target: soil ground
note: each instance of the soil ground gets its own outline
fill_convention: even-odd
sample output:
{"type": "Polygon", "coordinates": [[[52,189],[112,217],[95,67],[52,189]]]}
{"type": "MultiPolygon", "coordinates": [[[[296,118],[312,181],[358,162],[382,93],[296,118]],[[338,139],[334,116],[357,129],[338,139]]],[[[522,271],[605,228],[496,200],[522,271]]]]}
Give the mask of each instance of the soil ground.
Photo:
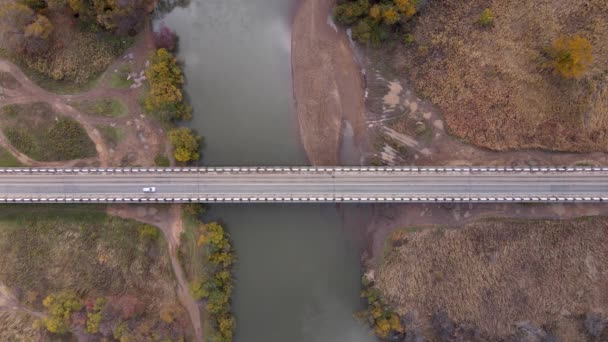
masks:
{"type": "MultiPolygon", "coordinates": [[[[417,331],[431,340],[441,340],[446,336],[455,340],[519,340],[523,337],[550,337],[565,341],[593,340],[591,329],[582,322],[591,315],[599,315],[605,321],[608,308],[608,219],[601,217],[589,217],[566,221],[546,220],[486,219],[468,224],[463,229],[450,229],[446,226],[431,228],[413,226],[394,231],[387,242],[388,250],[377,270],[368,273],[375,281],[382,294],[408,323],[410,333],[417,331]]],[[[608,336],[608,328],[602,330],[601,323],[598,335],[608,336]]]]}
{"type": "Polygon", "coordinates": [[[342,30],[328,24],[329,14],[336,0],[304,0],[301,4],[294,18],[292,28],[292,56],[293,86],[301,140],[310,161],[314,165],[338,165],[342,128],[346,120],[353,128],[356,141],[362,141],[365,134],[364,120],[363,83],[362,74],[353,57],[349,40],[342,30]]]}

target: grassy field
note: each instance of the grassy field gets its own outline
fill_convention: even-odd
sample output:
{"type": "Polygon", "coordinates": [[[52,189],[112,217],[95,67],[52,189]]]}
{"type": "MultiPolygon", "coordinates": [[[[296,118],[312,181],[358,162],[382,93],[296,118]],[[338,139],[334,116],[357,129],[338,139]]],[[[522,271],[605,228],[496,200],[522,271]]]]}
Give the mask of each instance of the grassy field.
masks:
{"type": "Polygon", "coordinates": [[[437,228],[397,229],[390,238],[390,249],[374,276],[375,286],[391,306],[407,321],[405,325],[411,334],[419,333],[432,340],[440,340],[442,336],[454,336],[470,340],[465,336],[482,336],[487,340],[521,340],[521,336],[532,332],[566,341],[592,340],[594,333],[600,341],[608,338],[608,326],[598,330],[598,326],[593,327],[594,318],[607,319],[608,303],[608,218],[596,217],[566,221],[489,219],[478,221],[459,229],[437,228]]]}
{"type": "Polygon", "coordinates": [[[116,99],[105,98],[105,99],[96,100],[92,100],[82,101],[74,104],[74,106],[85,114],[109,117],[115,118],[124,116],[128,114],[127,106],[121,101],[116,99]]]}
{"type": "Polygon", "coordinates": [[[134,37],[119,37],[106,32],[93,32],[81,25],[78,20],[60,9],[47,11],[48,16],[54,27],[51,39],[54,43],[48,54],[37,56],[27,56],[15,55],[4,49],[0,55],[10,59],[21,66],[23,71],[36,83],[46,89],[60,94],[81,92],[93,88],[97,83],[102,73],[114,60],[120,54],[133,43],[134,37]]]}
{"type": "MultiPolygon", "coordinates": [[[[113,337],[120,325],[124,326],[122,333],[130,336],[132,340],[152,340],[154,335],[157,340],[178,340],[183,337],[188,326],[187,316],[177,303],[174,290],[176,285],[170,264],[166,243],[157,229],[132,220],[126,220],[105,215],[104,206],[68,205],[64,206],[39,206],[26,208],[22,206],[3,206],[0,224],[0,282],[15,292],[19,303],[35,311],[45,312],[41,300],[50,294],[68,290],[74,291],[85,304],[85,311],[89,302],[102,297],[106,299],[108,304],[102,311],[103,319],[95,339],[113,337]]],[[[0,340],[7,341],[13,336],[6,334],[17,329],[5,329],[11,324],[15,324],[15,319],[4,319],[0,315],[0,340]]],[[[73,313],[71,328],[75,334],[93,336],[82,332],[83,319],[83,311],[73,313]]]]}
{"type": "Polygon", "coordinates": [[[608,151],[608,26],[604,24],[608,15],[608,7],[604,0],[576,0],[565,2],[529,0],[522,1],[476,0],[471,1],[448,0],[428,2],[411,25],[411,36],[415,41],[408,43],[386,43],[379,58],[388,60],[398,74],[406,74],[419,94],[430,99],[443,111],[449,132],[474,144],[498,150],[533,148],[568,151],[608,151]],[[548,49],[560,36],[581,35],[591,43],[593,60],[587,72],[578,79],[566,79],[552,73],[548,65],[550,60],[548,49]],[[482,13],[488,7],[495,18],[490,25],[483,26],[478,23],[482,13]]]}
{"type": "Polygon", "coordinates": [[[78,122],[70,118],[57,115],[47,103],[32,103],[23,105],[10,105],[2,108],[3,115],[0,119],[3,131],[7,138],[16,149],[34,159],[40,161],[56,161],[92,157],[96,155],[96,149],[86,132],[78,122]]]}
{"type": "Polygon", "coordinates": [[[13,167],[22,166],[22,164],[8,151],[4,148],[0,146],[0,166],[5,167],[13,167]]]}
{"type": "Polygon", "coordinates": [[[122,89],[126,89],[130,87],[134,82],[132,79],[128,79],[128,75],[131,71],[129,64],[123,64],[116,70],[118,71],[109,73],[108,85],[112,88],[122,89]]]}

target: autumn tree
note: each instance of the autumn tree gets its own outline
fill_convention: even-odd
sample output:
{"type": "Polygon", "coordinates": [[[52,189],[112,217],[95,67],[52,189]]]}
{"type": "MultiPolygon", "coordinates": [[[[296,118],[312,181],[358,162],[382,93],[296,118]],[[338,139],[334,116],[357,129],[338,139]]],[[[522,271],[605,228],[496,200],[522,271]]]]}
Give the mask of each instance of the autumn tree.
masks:
{"type": "Polygon", "coordinates": [[[554,41],[550,49],[552,59],[549,63],[555,73],[567,78],[578,78],[587,70],[592,61],[592,47],[590,42],[585,38],[579,35],[575,35],[573,36],[563,36],[554,41]]]}
{"type": "Polygon", "coordinates": [[[161,23],[159,29],[154,32],[154,37],[156,48],[161,48],[165,49],[169,51],[173,51],[176,49],[177,45],[178,38],[175,32],[169,28],[163,23],[161,23]]]}
{"type": "Polygon", "coordinates": [[[39,54],[45,52],[48,48],[50,44],[50,38],[53,31],[53,26],[45,15],[35,13],[32,9],[25,5],[21,4],[13,4],[0,8],[0,37],[10,49],[18,53],[31,54],[39,54]]]}
{"type": "Polygon", "coordinates": [[[76,295],[74,291],[67,290],[56,294],[52,294],[46,297],[43,301],[43,305],[48,311],[48,316],[43,319],[44,324],[49,332],[62,334],[69,330],[70,318],[73,313],[80,310],[82,307],[82,302],[76,295]]]}
{"type": "Polygon", "coordinates": [[[137,29],[142,23],[145,18],[146,8],[149,0],[66,0],[69,6],[75,14],[78,14],[79,19],[85,22],[93,23],[106,30],[115,32],[122,35],[128,34],[134,35],[137,29]]]}
{"type": "Polygon", "coordinates": [[[199,151],[200,139],[191,129],[182,127],[171,130],[168,134],[169,139],[173,146],[175,159],[180,162],[185,162],[198,160],[200,157],[199,151]]]}
{"type": "Polygon", "coordinates": [[[176,59],[167,49],[159,48],[152,57],[151,63],[146,70],[146,74],[150,87],[144,103],[145,108],[148,112],[156,114],[162,121],[185,120],[191,119],[191,108],[184,103],[183,94],[181,90],[184,80],[181,68],[176,59]]]}
{"type": "Polygon", "coordinates": [[[18,0],[17,2],[28,7],[37,12],[42,11],[48,7],[47,2],[44,0],[18,0]]]}

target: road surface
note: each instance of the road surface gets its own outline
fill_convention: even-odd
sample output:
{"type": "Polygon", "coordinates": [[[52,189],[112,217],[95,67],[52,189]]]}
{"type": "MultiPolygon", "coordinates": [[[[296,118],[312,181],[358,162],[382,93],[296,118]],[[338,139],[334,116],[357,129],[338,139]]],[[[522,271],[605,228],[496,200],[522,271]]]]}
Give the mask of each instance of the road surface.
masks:
{"type": "Polygon", "coordinates": [[[0,203],[13,202],[55,202],[64,203],[123,202],[376,202],[527,202],[586,201],[591,202],[608,201],[608,168],[465,168],[354,168],[340,167],[332,168],[286,167],[246,168],[143,168],[67,169],[21,168],[0,168],[0,203]],[[143,193],[143,187],[156,187],[155,193],[143,193]]]}

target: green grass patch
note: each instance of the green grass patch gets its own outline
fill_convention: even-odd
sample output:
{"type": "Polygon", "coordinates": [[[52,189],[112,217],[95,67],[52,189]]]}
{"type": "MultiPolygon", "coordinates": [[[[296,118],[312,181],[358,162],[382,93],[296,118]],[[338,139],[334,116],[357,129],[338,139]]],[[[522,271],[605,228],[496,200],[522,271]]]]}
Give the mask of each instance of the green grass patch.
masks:
{"type": "Polygon", "coordinates": [[[2,129],[7,138],[16,149],[34,159],[40,161],[58,161],[92,157],[96,156],[95,144],[91,141],[83,127],[76,121],[68,117],[57,115],[47,103],[38,102],[24,105],[9,105],[2,109],[4,116],[0,118],[2,129]]]}
{"type": "Polygon", "coordinates": [[[128,111],[126,106],[122,101],[117,99],[105,98],[106,99],[94,100],[95,101],[87,100],[78,102],[74,104],[76,108],[86,114],[100,116],[111,117],[113,118],[122,117],[128,114],[128,111]]]}
{"type": "Polygon", "coordinates": [[[103,126],[95,126],[100,132],[104,140],[110,147],[114,148],[121,142],[124,137],[124,131],[121,127],[103,126]]]}
{"type": "Polygon", "coordinates": [[[3,167],[15,167],[22,166],[22,165],[9,151],[2,147],[0,147],[0,166],[3,167]]]}
{"type": "Polygon", "coordinates": [[[124,89],[128,88],[134,83],[132,79],[127,79],[128,75],[131,71],[131,67],[127,64],[123,64],[115,71],[110,72],[109,75],[108,83],[111,88],[124,89]]]}

